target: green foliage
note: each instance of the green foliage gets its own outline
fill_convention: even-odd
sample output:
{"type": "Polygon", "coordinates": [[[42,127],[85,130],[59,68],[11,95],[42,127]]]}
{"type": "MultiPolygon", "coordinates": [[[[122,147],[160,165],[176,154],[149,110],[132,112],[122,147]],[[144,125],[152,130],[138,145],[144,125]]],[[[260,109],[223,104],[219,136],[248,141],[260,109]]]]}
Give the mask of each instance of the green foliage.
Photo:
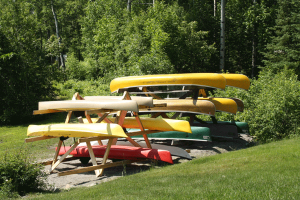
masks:
{"type": "Polygon", "coordinates": [[[245,109],[243,113],[240,113],[234,118],[238,121],[245,121],[249,123],[251,134],[257,137],[258,141],[265,142],[272,140],[276,140],[288,137],[294,134],[299,134],[300,110],[299,111],[300,99],[300,83],[293,71],[286,69],[274,75],[270,70],[265,70],[261,72],[257,80],[252,81],[249,91],[242,91],[238,89],[229,88],[224,92],[217,91],[215,96],[232,97],[237,97],[244,101],[245,109]]]}
{"type": "Polygon", "coordinates": [[[56,89],[56,96],[61,99],[72,99],[72,97],[77,91],[82,96],[109,96],[110,94],[109,83],[108,83],[102,79],[92,80],[84,80],[82,81],[74,79],[70,79],[70,80],[63,82],[56,82],[55,81],[54,86],[56,89]]]}
{"type": "Polygon", "coordinates": [[[52,57],[58,57],[62,51],[62,50],[64,47],[63,48],[63,44],[60,44],[59,46],[59,39],[54,35],[52,35],[46,43],[45,46],[46,52],[47,52],[49,53],[45,56],[52,57]]]}
{"type": "Polygon", "coordinates": [[[38,21],[38,13],[32,11],[36,8],[34,2],[20,1],[15,2],[1,1],[2,8],[0,12],[0,86],[1,95],[0,102],[0,124],[10,124],[23,123],[32,118],[32,110],[37,109],[37,102],[50,97],[52,93],[51,81],[56,75],[57,70],[48,65],[44,58],[46,53],[41,46],[41,41],[40,34],[36,34],[38,30],[42,28],[38,21]]]}
{"type": "Polygon", "coordinates": [[[28,152],[22,149],[18,152],[6,152],[1,154],[0,161],[0,194],[9,197],[16,197],[19,195],[23,196],[28,193],[33,192],[41,191],[47,189],[46,180],[46,173],[42,171],[42,167],[36,164],[32,164],[29,159],[28,152]]]}
{"type": "Polygon", "coordinates": [[[109,1],[97,0],[99,1],[90,2],[87,8],[87,14],[82,22],[83,24],[83,40],[85,44],[84,53],[86,59],[94,60],[97,68],[94,72],[95,78],[107,76],[114,78],[117,76],[122,76],[148,74],[206,71],[210,66],[209,62],[212,54],[216,52],[214,45],[209,45],[205,39],[208,33],[204,31],[200,31],[196,21],[187,21],[187,15],[183,9],[177,3],[167,4],[159,1],[155,3],[155,6],[149,6],[146,8],[138,9],[139,5],[135,5],[132,12],[128,13],[125,4],[120,1],[109,1]]]}
{"type": "Polygon", "coordinates": [[[255,66],[262,66],[263,52],[267,51],[265,46],[270,42],[270,39],[273,33],[268,30],[275,25],[275,16],[276,1],[272,0],[260,1],[253,1],[236,0],[226,2],[226,20],[225,31],[226,39],[225,43],[227,51],[225,53],[225,69],[232,73],[236,71],[242,72],[246,75],[255,77],[258,75],[258,71],[257,67],[253,68],[255,66]]]}
{"type": "Polygon", "coordinates": [[[274,31],[276,35],[272,38],[272,42],[267,45],[268,50],[265,55],[267,59],[264,61],[266,66],[275,73],[281,70],[286,67],[295,71],[297,75],[300,75],[300,36],[299,32],[300,28],[300,0],[278,0],[279,6],[276,22],[276,26],[271,29],[271,31],[274,31]]]}

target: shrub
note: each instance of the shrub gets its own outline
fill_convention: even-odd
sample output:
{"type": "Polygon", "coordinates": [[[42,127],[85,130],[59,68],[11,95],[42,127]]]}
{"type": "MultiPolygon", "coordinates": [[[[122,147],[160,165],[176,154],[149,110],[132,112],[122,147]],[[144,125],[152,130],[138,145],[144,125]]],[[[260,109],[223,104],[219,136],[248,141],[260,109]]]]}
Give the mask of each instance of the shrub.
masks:
{"type": "MultiPolygon", "coordinates": [[[[281,139],[294,134],[298,134],[298,130],[300,118],[300,112],[299,108],[300,102],[300,83],[297,79],[297,75],[290,70],[285,69],[276,74],[274,74],[267,70],[263,70],[257,79],[252,81],[249,91],[244,91],[232,88],[227,88],[226,91],[217,91],[213,96],[233,97],[237,97],[244,101],[245,109],[243,113],[239,113],[235,116],[235,120],[248,122],[250,127],[250,133],[255,136],[256,136],[259,141],[264,142],[281,139]]],[[[223,118],[226,115],[222,115],[223,118]]]]}
{"type": "Polygon", "coordinates": [[[54,87],[56,88],[56,96],[61,99],[71,99],[74,94],[74,93],[79,92],[80,95],[84,97],[84,96],[109,95],[110,95],[110,93],[109,84],[102,80],[103,79],[91,80],[86,80],[82,81],[74,79],[71,79],[64,82],[58,82],[54,83],[54,87]]]}
{"type": "Polygon", "coordinates": [[[42,171],[42,169],[40,165],[30,163],[29,157],[26,150],[22,150],[18,152],[15,151],[3,153],[5,154],[0,157],[0,196],[15,197],[20,195],[22,196],[30,192],[35,192],[47,189],[46,178],[46,173],[42,171]]]}

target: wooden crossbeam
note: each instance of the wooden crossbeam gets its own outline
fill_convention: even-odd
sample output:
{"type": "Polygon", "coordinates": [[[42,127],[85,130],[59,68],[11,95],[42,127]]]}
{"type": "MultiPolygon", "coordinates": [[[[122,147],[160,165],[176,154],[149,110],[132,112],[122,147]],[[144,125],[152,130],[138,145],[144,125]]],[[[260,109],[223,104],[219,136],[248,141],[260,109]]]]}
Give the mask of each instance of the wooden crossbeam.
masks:
{"type": "Polygon", "coordinates": [[[52,109],[48,109],[46,110],[35,110],[33,111],[33,115],[46,114],[51,113],[64,112],[66,111],[52,109]]]}
{"type": "Polygon", "coordinates": [[[57,147],[57,148],[53,161],[50,171],[50,174],[62,161],[63,163],[63,161],[71,152],[72,151],[77,147],[79,143],[77,142],[75,142],[69,150],[57,161],[55,160],[57,160],[57,156],[59,152],[61,145],[60,143],[57,147]]]}
{"type": "Polygon", "coordinates": [[[112,163],[107,163],[103,165],[99,165],[87,167],[71,170],[63,172],[58,173],[58,176],[63,176],[72,174],[85,173],[83,172],[93,171],[99,169],[103,169],[113,167],[120,166],[133,163],[139,161],[137,160],[123,160],[125,161],[121,161],[112,163]]]}
{"type": "Polygon", "coordinates": [[[37,141],[48,139],[51,139],[56,138],[58,137],[46,136],[40,136],[36,137],[28,138],[25,139],[25,143],[37,141]]]}

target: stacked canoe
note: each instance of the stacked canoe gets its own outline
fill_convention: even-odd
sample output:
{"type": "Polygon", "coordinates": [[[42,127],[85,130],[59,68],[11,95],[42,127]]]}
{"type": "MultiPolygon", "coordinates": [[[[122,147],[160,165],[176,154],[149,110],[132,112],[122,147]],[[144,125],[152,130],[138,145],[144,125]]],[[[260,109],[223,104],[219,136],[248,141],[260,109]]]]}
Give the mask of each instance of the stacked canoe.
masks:
{"type": "Polygon", "coordinates": [[[229,86],[247,90],[251,83],[245,75],[235,74],[195,73],[188,74],[173,74],[138,76],[116,78],[111,82],[110,87],[112,93],[122,93],[122,96],[91,96],[81,97],[78,93],[74,94],[72,100],[39,102],[39,108],[32,114],[42,114],[60,112],[67,112],[65,123],[45,125],[29,125],[27,135],[31,137],[25,140],[30,142],[54,138],[59,139],[50,171],[51,173],[61,162],[72,159],[80,159],[84,164],[91,159],[93,166],[81,168],[59,173],[59,175],[66,175],[94,170],[97,176],[102,176],[104,168],[127,164],[138,161],[142,161],[146,159],[157,160],[169,163],[173,163],[171,155],[191,159],[190,155],[185,151],[177,147],[149,143],[154,139],[206,141],[211,141],[211,137],[223,137],[236,138],[240,132],[247,130],[247,123],[241,122],[219,122],[215,117],[215,112],[224,112],[232,114],[243,111],[244,107],[243,102],[236,98],[210,97],[206,95],[208,90],[219,89],[224,89],[229,86]],[[72,137],[78,140],[69,147],[61,147],[64,140],[72,137]],[[206,115],[211,117],[211,121],[207,122],[199,119],[197,115],[206,115]],[[189,116],[189,121],[177,120],[177,116],[189,116]],[[107,159],[122,159],[122,162],[107,163],[107,159]],[[71,122],[71,116],[76,116],[78,123],[71,122]],[[150,114],[152,117],[140,117],[140,114],[150,114]],[[102,157],[102,163],[98,164],[96,157],[102,157]]]}
{"type": "MultiPolygon", "coordinates": [[[[250,86],[250,82],[249,78],[241,74],[227,74],[205,73],[191,73],[187,74],[164,74],[158,75],[132,76],[113,79],[110,85],[111,92],[122,92],[127,91],[132,94],[150,96],[154,97],[154,105],[158,104],[167,104],[167,106],[163,107],[156,106],[151,108],[149,107],[140,107],[140,113],[151,113],[153,117],[161,116],[165,118],[175,118],[179,116],[188,116],[193,132],[203,132],[205,137],[198,137],[199,140],[205,140],[210,141],[211,137],[234,138],[238,138],[240,133],[248,133],[248,127],[246,122],[231,122],[217,121],[215,114],[217,112],[224,112],[234,115],[238,112],[243,112],[244,106],[243,102],[239,99],[235,98],[211,97],[207,97],[207,92],[216,89],[220,89],[224,90],[227,87],[233,87],[245,90],[248,90],[250,86]],[[207,115],[211,117],[211,121],[203,121],[196,117],[198,115],[207,115]],[[172,116],[168,115],[165,113],[176,113],[172,116]],[[207,130],[208,128],[211,136],[207,136],[207,130]],[[207,129],[205,130],[200,130],[200,128],[207,129]],[[173,95],[173,99],[169,97],[173,95]]],[[[166,134],[168,134],[167,138],[174,139],[178,139],[178,132],[169,133],[157,133],[153,134],[148,138],[165,138],[166,134]]],[[[184,136],[180,139],[189,139],[189,137],[184,136]]],[[[191,139],[196,140],[195,137],[191,139]]]]}
{"type": "Polygon", "coordinates": [[[29,125],[27,134],[31,138],[27,138],[25,142],[30,142],[54,138],[59,138],[59,140],[50,171],[51,173],[62,161],[70,159],[69,154],[74,159],[78,158],[84,161],[84,157],[92,160],[93,166],[73,170],[59,173],[59,175],[65,175],[84,172],[94,170],[97,176],[102,175],[104,168],[112,166],[123,165],[124,161],[111,164],[106,163],[107,159],[121,159],[129,163],[148,159],[157,160],[169,163],[173,163],[171,153],[167,150],[152,148],[147,136],[147,134],[164,131],[177,131],[191,133],[191,129],[189,123],[183,120],[140,118],[138,114],[139,110],[139,105],[153,107],[153,97],[133,97],[132,100],[126,91],[122,97],[87,97],[88,101],[76,93],[72,100],[58,101],[49,101],[39,102],[39,109],[33,112],[36,114],[42,114],[60,112],[66,112],[68,113],[64,124],[36,125],[29,125]],[[69,137],[80,138],[71,147],[62,147],[62,141],[69,137]],[[143,135],[147,146],[142,146],[128,136],[143,135]],[[130,145],[116,145],[118,138],[125,138],[129,141],[130,145]],[[78,123],[70,123],[72,114],[78,117],[78,123]],[[139,129],[135,132],[125,132],[126,128],[132,128],[139,129]],[[97,164],[96,157],[103,158],[102,165],[97,164]],[[133,113],[134,117],[126,117],[128,112],[133,113]],[[92,118],[90,114],[97,114],[98,118],[92,118]],[[91,145],[95,140],[98,144],[91,145]],[[110,118],[109,115],[116,115],[110,118]],[[105,145],[101,142],[105,140],[105,145]]]}

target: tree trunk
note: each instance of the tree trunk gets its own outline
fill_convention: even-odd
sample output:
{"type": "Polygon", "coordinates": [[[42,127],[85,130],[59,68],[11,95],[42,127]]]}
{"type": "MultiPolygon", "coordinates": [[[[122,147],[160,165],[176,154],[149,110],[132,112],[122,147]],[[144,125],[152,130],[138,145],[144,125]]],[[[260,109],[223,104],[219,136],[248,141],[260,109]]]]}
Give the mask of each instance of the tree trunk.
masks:
{"type": "Polygon", "coordinates": [[[131,11],[131,4],[132,0],[128,0],[127,7],[127,9],[130,13],[131,11]]]}
{"type": "Polygon", "coordinates": [[[217,4],[217,0],[214,0],[214,17],[216,17],[217,4]]]}
{"type": "MultiPolygon", "coordinates": [[[[58,39],[59,46],[61,46],[61,39],[59,35],[59,30],[57,17],[55,12],[53,4],[53,0],[51,0],[51,7],[54,18],[56,31],[56,35],[58,39]]],[[[61,66],[64,71],[65,69],[65,65],[64,58],[62,53],[60,53],[60,68],[61,66]]]]}
{"type": "MultiPolygon", "coordinates": [[[[256,66],[257,50],[257,24],[255,21],[253,25],[252,42],[252,78],[254,78],[256,74],[255,75],[256,66]]],[[[253,5],[254,3],[255,10],[254,14],[256,15],[256,0],[253,0],[253,5]]]]}
{"type": "Polygon", "coordinates": [[[220,71],[224,70],[225,68],[225,0],[221,0],[221,26],[220,43],[220,71]]]}

